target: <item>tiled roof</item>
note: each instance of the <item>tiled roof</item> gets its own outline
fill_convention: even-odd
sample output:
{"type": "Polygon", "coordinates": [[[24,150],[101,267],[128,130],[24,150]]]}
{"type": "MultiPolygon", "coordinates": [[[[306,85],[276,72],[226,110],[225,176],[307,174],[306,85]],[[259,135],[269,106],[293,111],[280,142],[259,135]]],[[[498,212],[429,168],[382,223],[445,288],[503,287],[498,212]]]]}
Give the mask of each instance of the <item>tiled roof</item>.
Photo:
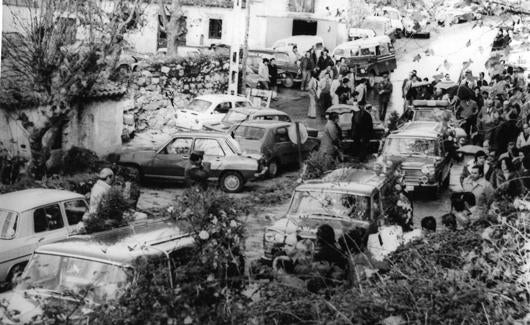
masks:
{"type": "Polygon", "coordinates": [[[106,83],[104,84],[98,84],[94,85],[90,91],[85,97],[88,98],[94,98],[92,99],[101,98],[118,97],[124,95],[127,91],[126,87],[117,85],[113,83],[106,83]]]}
{"type": "Polygon", "coordinates": [[[232,8],[233,6],[233,1],[231,0],[181,0],[181,5],[196,6],[211,7],[232,8]]]}

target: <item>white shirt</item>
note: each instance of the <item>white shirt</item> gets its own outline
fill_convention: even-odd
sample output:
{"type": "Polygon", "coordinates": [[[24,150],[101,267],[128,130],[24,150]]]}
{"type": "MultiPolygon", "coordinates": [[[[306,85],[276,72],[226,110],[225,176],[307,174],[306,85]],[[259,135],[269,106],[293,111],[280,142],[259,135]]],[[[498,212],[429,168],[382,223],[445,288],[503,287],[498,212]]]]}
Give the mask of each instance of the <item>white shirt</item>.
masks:
{"type": "Polygon", "coordinates": [[[530,145],[530,135],[526,138],[525,139],[524,131],[519,134],[519,135],[516,142],[516,147],[519,149],[525,146],[526,146],[530,145]]]}
{"type": "Polygon", "coordinates": [[[98,210],[103,197],[111,188],[111,186],[104,181],[102,180],[98,180],[91,190],[89,209],[89,213],[97,213],[98,210]]]}

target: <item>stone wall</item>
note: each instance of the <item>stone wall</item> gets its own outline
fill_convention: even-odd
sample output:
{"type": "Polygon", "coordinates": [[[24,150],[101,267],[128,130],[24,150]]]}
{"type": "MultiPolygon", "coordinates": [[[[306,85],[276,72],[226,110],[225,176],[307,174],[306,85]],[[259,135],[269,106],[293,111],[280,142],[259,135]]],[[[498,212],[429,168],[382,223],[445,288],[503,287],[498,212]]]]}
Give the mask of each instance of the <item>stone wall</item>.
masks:
{"type": "Polygon", "coordinates": [[[194,57],[174,59],[160,62],[152,62],[148,68],[137,72],[132,75],[129,88],[129,95],[134,103],[124,113],[124,142],[128,141],[132,133],[138,133],[148,131],[159,133],[173,133],[175,124],[174,115],[176,110],[185,107],[193,97],[204,94],[226,93],[228,86],[228,77],[229,65],[227,56],[200,56],[194,57]]]}

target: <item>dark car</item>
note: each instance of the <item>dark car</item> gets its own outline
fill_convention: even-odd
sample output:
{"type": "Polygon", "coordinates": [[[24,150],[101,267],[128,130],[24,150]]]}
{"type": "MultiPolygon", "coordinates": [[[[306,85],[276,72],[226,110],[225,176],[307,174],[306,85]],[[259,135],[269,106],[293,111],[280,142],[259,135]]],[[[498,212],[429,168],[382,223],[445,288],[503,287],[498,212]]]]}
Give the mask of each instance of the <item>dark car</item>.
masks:
{"type": "MultiPolygon", "coordinates": [[[[263,155],[268,169],[268,173],[270,177],[276,176],[282,166],[290,165],[299,163],[297,145],[290,141],[288,134],[288,129],[292,124],[287,122],[275,121],[246,121],[233,128],[232,133],[244,152],[259,154],[263,155]]],[[[318,150],[320,144],[320,140],[313,137],[308,137],[307,141],[302,146],[302,158],[306,157],[310,152],[318,150]]]]}
{"type": "Polygon", "coordinates": [[[158,149],[154,150],[133,152],[120,155],[118,159],[118,164],[137,169],[142,178],[151,178],[175,180],[184,180],[185,169],[189,161],[190,153],[194,151],[204,151],[204,162],[209,163],[211,167],[209,180],[218,181],[222,190],[226,192],[240,192],[243,188],[246,181],[259,177],[267,171],[258,156],[243,155],[238,143],[226,133],[210,132],[178,132],[167,142],[158,149]]]}
{"type": "MultiPolygon", "coordinates": [[[[338,104],[332,106],[327,109],[326,113],[330,113],[334,112],[339,115],[339,125],[342,130],[343,139],[342,146],[345,152],[351,152],[353,145],[353,141],[351,137],[351,124],[354,111],[354,106],[345,104],[338,104]]],[[[380,147],[381,142],[385,135],[385,129],[384,124],[375,116],[378,114],[373,114],[372,117],[373,123],[373,127],[374,131],[370,140],[370,145],[369,149],[370,153],[377,153],[380,147]]]]}
{"type": "Polygon", "coordinates": [[[431,190],[433,195],[436,197],[440,189],[448,188],[450,177],[450,172],[452,164],[452,158],[448,151],[446,150],[442,132],[442,127],[439,123],[433,122],[410,122],[398,130],[392,133],[387,137],[381,154],[378,159],[379,163],[386,165],[390,163],[401,163],[404,174],[404,181],[407,191],[426,190],[431,190]]]}
{"type": "Polygon", "coordinates": [[[262,61],[264,57],[268,59],[274,58],[278,69],[278,78],[277,83],[282,85],[287,88],[290,88],[294,86],[295,82],[300,82],[301,78],[297,64],[292,59],[287,52],[268,50],[267,49],[259,50],[253,49],[255,50],[249,50],[247,64],[253,71],[257,73],[259,65],[262,61]]]}

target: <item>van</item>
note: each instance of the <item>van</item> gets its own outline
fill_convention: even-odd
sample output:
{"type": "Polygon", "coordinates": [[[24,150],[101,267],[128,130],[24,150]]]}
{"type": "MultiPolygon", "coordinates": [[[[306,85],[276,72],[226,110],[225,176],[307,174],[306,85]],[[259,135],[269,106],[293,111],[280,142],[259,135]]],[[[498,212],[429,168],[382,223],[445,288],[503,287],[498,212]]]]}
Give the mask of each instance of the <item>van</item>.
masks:
{"type": "Polygon", "coordinates": [[[291,53],[294,46],[296,45],[298,49],[300,55],[308,51],[314,46],[316,47],[317,57],[324,48],[324,42],[322,37],[310,35],[298,35],[287,38],[278,40],[273,44],[272,49],[276,51],[281,51],[291,53]]]}
{"type": "Polygon", "coordinates": [[[395,56],[395,51],[389,36],[377,36],[372,38],[360,39],[341,44],[332,51],[331,57],[335,60],[339,60],[345,58],[347,65],[351,67],[355,67],[356,77],[368,77],[371,87],[375,82],[375,77],[392,72],[397,68],[397,64],[395,56]]]}

